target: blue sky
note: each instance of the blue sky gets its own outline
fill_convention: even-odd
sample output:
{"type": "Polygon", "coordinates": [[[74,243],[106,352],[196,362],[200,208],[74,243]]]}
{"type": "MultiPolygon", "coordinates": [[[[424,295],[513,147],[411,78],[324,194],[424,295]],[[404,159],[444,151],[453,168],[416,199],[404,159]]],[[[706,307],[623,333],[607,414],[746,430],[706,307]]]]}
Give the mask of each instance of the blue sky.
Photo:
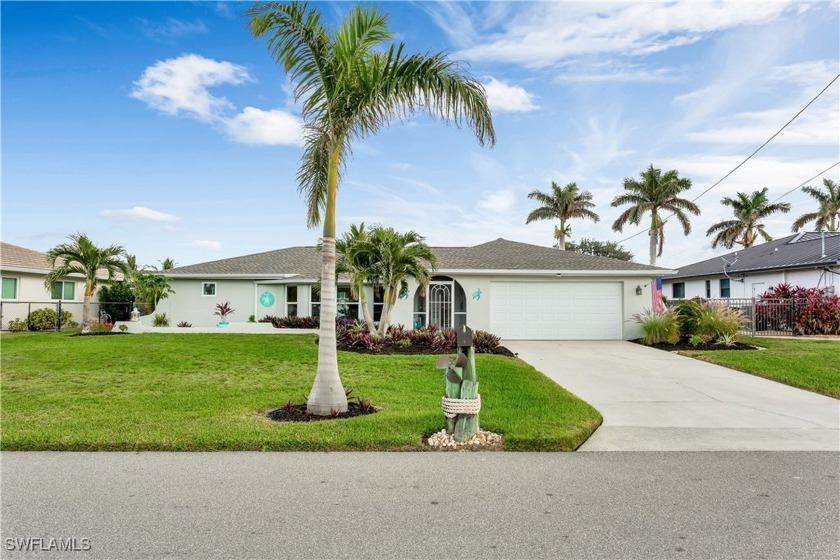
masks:
{"type": "MultiPolygon", "coordinates": [[[[610,206],[625,177],[636,175],[652,163],[693,179],[692,198],[718,180],[785,123],[840,71],[840,9],[837,2],[689,3],[383,3],[378,6],[390,15],[391,28],[410,51],[449,51],[487,88],[499,142],[493,149],[481,149],[470,133],[420,116],[357,144],[339,193],[339,230],[360,221],[419,231],[434,245],[471,245],[500,237],[551,246],[553,223],[524,224],[532,205],[527,192],[573,181],[593,194],[601,222],[573,221],[572,238],[623,239],[642,229],[631,226],[619,235],[609,227],[621,211],[610,206]]],[[[296,191],[300,116],[288,82],[267,53],[265,44],[250,37],[241,12],[251,4],[230,2],[66,3],[2,2],[2,240],[38,250],[47,250],[74,231],[84,231],[100,244],[119,243],[146,265],[170,257],[185,264],[316,242],[320,231],[306,229],[304,205],[296,191]]],[[[773,199],[840,160],[840,88],[836,82],[808,111],[738,172],[697,201],[704,213],[694,219],[690,237],[669,223],[662,264],[675,267],[723,252],[712,251],[704,230],[727,215],[720,197],[767,187],[773,199]]],[[[811,202],[797,191],[783,199],[793,204],[792,212],[767,221],[773,237],[786,235],[795,216],[811,210],[811,202]]],[[[329,23],[337,22],[350,3],[317,3],[329,23]]],[[[646,263],[647,236],[643,234],[623,243],[646,263]]],[[[823,176],[840,179],[840,165],[823,176]]]]}

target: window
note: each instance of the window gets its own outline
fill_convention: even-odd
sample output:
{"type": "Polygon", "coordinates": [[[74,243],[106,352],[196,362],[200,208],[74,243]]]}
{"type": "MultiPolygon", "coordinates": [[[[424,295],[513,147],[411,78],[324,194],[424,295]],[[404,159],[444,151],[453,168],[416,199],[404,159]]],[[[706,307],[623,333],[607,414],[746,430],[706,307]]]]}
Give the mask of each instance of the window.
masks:
{"type": "Polygon", "coordinates": [[[730,298],[730,281],[727,277],[727,279],[720,279],[720,298],[730,298]]]}
{"type": "Polygon", "coordinates": [[[711,281],[706,279],[705,284],[705,295],[706,299],[711,298],[711,281]]]}
{"type": "Polygon", "coordinates": [[[684,281],[679,283],[674,283],[672,286],[672,297],[675,299],[685,299],[685,285],[684,281]]]}
{"type": "Polygon", "coordinates": [[[74,300],[75,294],[75,282],[60,282],[62,281],[53,283],[51,297],[54,300],[74,300]]]}
{"type": "Polygon", "coordinates": [[[291,285],[286,287],[286,315],[292,317],[298,316],[297,295],[297,285],[291,285]]]}
{"type": "Polygon", "coordinates": [[[380,321],[382,313],[384,306],[384,293],[385,287],[380,285],[373,288],[373,321],[380,321]]]}
{"type": "Polygon", "coordinates": [[[359,319],[359,308],[358,299],[353,296],[349,285],[337,286],[337,316],[342,318],[359,319]]]}
{"type": "Polygon", "coordinates": [[[204,282],[202,285],[202,296],[216,296],[216,282],[204,282]]]}
{"type": "Polygon", "coordinates": [[[320,285],[310,285],[310,297],[311,309],[310,316],[316,317],[320,315],[320,285]]]}
{"type": "Polygon", "coordinates": [[[17,291],[18,289],[18,279],[10,277],[2,277],[2,299],[17,299],[18,295],[17,291]]]}

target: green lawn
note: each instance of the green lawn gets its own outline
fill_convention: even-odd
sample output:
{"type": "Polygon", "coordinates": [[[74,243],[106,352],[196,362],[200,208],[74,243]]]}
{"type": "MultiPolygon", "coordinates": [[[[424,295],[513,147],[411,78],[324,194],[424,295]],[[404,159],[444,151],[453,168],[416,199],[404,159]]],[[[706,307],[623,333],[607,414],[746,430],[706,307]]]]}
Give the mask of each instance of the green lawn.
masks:
{"type": "MultiPolygon", "coordinates": [[[[339,352],[339,363],[343,383],[353,388],[353,394],[368,397],[384,410],[374,415],[312,423],[273,423],[258,413],[282,405],[289,399],[301,402],[312,384],[318,355],[314,335],[183,334],[153,334],[72,338],[65,334],[22,334],[1,336],[2,370],[0,436],[3,450],[420,450],[422,437],[442,428],[444,421],[440,408],[444,377],[434,365],[436,356],[375,356],[339,352]]],[[[500,356],[478,355],[477,367],[482,397],[481,427],[504,434],[506,450],[573,450],[586,440],[602,420],[598,412],[519,360],[500,356]]]]}
{"type": "Polygon", "coordinates": [[[741,338],[740,341],[764,348],[764,351],[685,351],[684,354],[793,386],[830,396],[840,399],[840,342],[829,340],[811,340],[756,337],[757,338],[741,338]]]}

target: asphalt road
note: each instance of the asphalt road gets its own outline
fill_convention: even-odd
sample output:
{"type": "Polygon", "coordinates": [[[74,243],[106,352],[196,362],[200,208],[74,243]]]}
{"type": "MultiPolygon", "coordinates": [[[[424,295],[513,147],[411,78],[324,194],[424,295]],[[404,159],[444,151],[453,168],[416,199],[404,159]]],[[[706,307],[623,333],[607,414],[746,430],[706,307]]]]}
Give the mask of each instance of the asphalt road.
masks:
{"type": "Polygon", "coordinates": [[[831,452],[569,453],[66,453],[32,452],[0,454],[2,473],[2,558],[16,558],[386,558],[840,558],[840,455],[831,452]],[[78,549],[89,543],[89,552],[9,551],[27,537],[42,538],[41,547],[49,547],[51,538],[75,539],[78,549]]]}

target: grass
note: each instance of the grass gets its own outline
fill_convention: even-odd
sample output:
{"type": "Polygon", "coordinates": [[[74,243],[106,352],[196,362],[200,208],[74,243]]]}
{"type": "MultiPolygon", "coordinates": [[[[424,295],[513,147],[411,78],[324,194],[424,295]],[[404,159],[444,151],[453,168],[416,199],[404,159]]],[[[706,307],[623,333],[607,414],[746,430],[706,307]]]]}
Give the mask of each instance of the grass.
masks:
{"type": "Polygon", "coordinates": [[[813,340],[769,338],[738,338],[742,342],[765,348],[763,351],[737,351],[733,350],[705,351],[686,351],[680,352],[686,355],[793,386],[836,398],[840,398],[840,342],[829,340],[813,340]]]}
{"type": "MultiPolygon", "coordinates": [[[[258,413],[284,405],[288,399],[301,403],[312,384],[317,361],[317,348],[312,335],[186,334],[153,334],[76,338],[56,333],[8,335],[2,337],[0,402],[2,409],[0,444],[7,450],[422,450],[422,438],[444,427],[440,403],[444,383],[441,371],[435,368],[435,356],[376,356],[339,352],[339,365],[344,385],[353,388],[353,395],[367,397],[384,410],[373,415],[311,423],[274,423],[258,413]]],[[[483,402],[481,427],[504,434],[506,450],[573,450],[589,437],[602,420],[597,411],[518,359],[479,354],[477,367],[483,402]]]]}

